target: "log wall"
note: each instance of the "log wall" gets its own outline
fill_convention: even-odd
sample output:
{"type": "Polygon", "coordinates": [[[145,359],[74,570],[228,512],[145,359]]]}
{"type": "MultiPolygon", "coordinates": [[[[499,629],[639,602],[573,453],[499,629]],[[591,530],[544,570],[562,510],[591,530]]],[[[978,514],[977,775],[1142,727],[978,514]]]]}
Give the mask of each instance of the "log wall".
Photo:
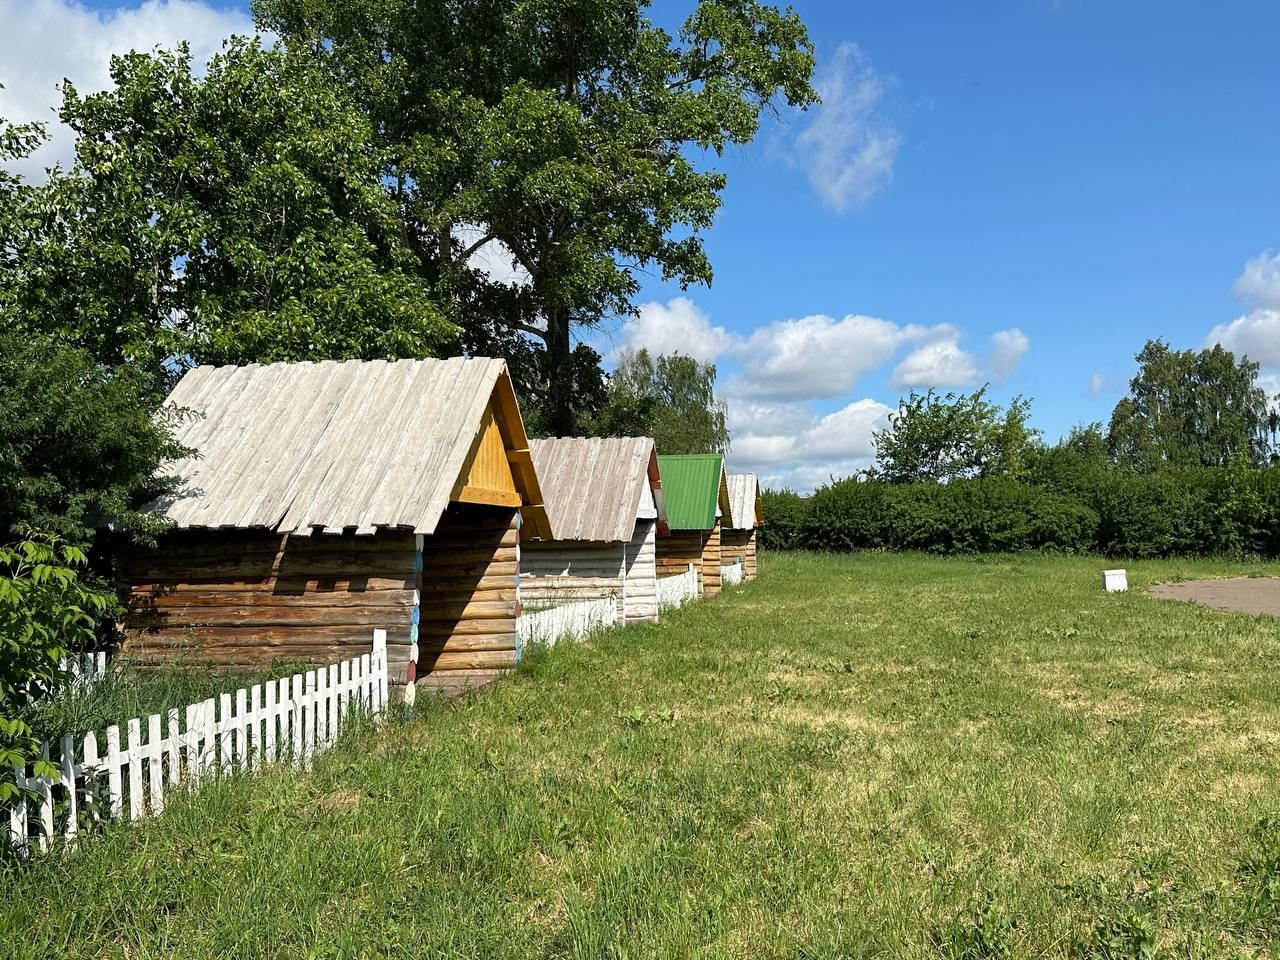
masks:
{"type": "Polygon", "coordinates": [[[705,538],[701,555],[702,574],[701,579],[703,596],[712,596],[721,591],[721,565],[722,561],[721,546],[721,528],[719,520],[705,538]]]}
{"type": "Polygon", "coordinates": [[[524,606],[535,609],[574,601],[615,598],[621,603],[624,589],[623,578],[624,544],[581,541],[525,541],[521,548],[521,601],[524,606]]]}
{"type": "Polygon", "coordinates": [[[757,571],[757,530],[753,529],[726,529],[722,531],[721,541],[722,563],[731,564],[734,559],[742,558],[744,580],[755,580],[757,571]]]}
{"type": "Polygon", "coordinates": [[[693,563],[699,571],[700,593],[702,589],[702,557],[707,531],[693,530],[673,530],[669,536],[658,538],[656,545],[656,572],[658,578],[678,575],[687,572],[689,564],[693,563]]]}
{"type": "Polygon", "coordinates": [[[659,610],[656,587],[656,520],[638,520],[631,542],[626,544],[625,565],[624,615],[627,623],[658,620],[659,610]]]}
{"type": "Polygon", "coordinates": [[[121,561],[121,587],[127,613],[121,626],[126,638],[120,655],[140,669],[199,665],[227,672],[259,670],[277,663],[330,664],[371,651],[373,628],[386,629],[391,678],[403,677],[409,658],[415,590],[415,538],[411,532],[381,531],[372,536],[337,535],[291,536],[264,531],[179,530],[163,535],[156,548],[134,550],[121,561]]]}
{"type": "Polygon", "coordinates": [[[420,691],[450,696],[489,683],[517,664],[516,624],[520,547],[517,510],[506,508],[455,503],[449,505],[434,534],[423,538],[419,583],[420,601],[417,630],[418,657],[415,680],[420,691]]]}

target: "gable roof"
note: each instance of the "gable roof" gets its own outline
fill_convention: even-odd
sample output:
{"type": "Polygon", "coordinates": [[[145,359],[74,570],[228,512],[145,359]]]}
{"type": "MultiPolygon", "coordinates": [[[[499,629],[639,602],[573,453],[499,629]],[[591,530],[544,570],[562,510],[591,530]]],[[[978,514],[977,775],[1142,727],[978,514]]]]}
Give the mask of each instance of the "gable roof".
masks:
{"type": "Polygon", "coordinates": [[[692,455],[659,455],[658,460],[667,510],[669,527],[674,530],[713,529],[717,516],[728,514],[728,493],[721,454],[696,454],[692,455]]]}
{"type": "Polygon", "coordinates": [[[188,372],[169,396],[170,403],[203,415],[186,419],[175,432],[176,440],[197,453],[165,467],[180,479],[177,491],[150,506],[180,528],[260,528],[305,535],[316,531],[370,534],[380,527],[407,528],[426,535],[435,531],[491,406],[505,442],[526,525],[546,533],[546,519],[523,425],[504,360],[454,358],[441,360],[335,361],[198,367],[188,372]]]}
{"type": "Polygon", "coordinates": [[[556,540],[616,542],[631,540],[646,491],[652,491],[651,503],[656,506],[659,525],[666,520],[654,441],[650,438],[553,438],[530,440],[530,447],[534,465],[543,493],[553,535],[556,540]]]}
{"type": "Polygon", "coordinates": [[[727,481],[730,505],[729,518],[725,525],[732,529],[750,529],[762,525],[762,505],[757,476],[751,473],[727,475],[727,481]]]}

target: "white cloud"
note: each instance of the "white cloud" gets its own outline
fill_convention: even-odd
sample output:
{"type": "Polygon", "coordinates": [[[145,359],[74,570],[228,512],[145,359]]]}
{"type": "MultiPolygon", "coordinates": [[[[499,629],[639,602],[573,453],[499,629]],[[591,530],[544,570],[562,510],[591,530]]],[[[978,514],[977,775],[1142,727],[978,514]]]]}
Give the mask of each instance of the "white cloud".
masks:
{"type": "Polygon", "coordinates": [[[1280,366],[1280,309],[1259,308],[1228,323],[1215,326],[1210,332],[1204,343],[1205,347],[1220,344],[1237,355],[1247,355],[1249,359],[1265,366],[1280,366]]]}
{"type": "Polygon", "coordinates": [[[1107,383],[1107,378],[1102,372],[1094,372],[1090,377],[1088,389],[1090,396],[1097,398],[1102,394],[1106,387],[1107,383]]]}
{"type": "Polygon", "coordinates": [[[829,62],[818,71],[814,82],[823,100],[810,124],[797,136],[795,145],[796,161],[806,172],[810,183],[829,207],[842,212],[866,202],[890,180],[901,139],[897,131],[876,115],[886,88],[886,81],[874,71],[855,43],[842,43],[829,62]]]}
{"type": "Polygon", "coordinates": [[[1247,262],[1243,272],[1235,282],[1233,289],[1241,299],[1260,308],[1280,308],[1280,254],[1273,255],[1268,249],[1247,262]]]}
{"type": "Polygon", "coordinates": [[[242,10],[217,8],[194,0],[149,0],[137,6],[115,10],[92,10],[71,0],[0,0],[0,81],[6,88],[0,92],[0,115],[17,122],[46,121],[52,139],[31,157],[13,166],[14,171],[40,177],[45,167],[60,163],[66,165],[72,157],[73,138],[70,130],[57,122],[56,107],[62,102],[58,87],[66,77],[82,95],[110,87],[109,64],[111,55],[132,50],[148,51],[157,45],[173,48],[181,39],[189,41],[194,61],[203,65],[229,35],[254,33],[251,17],[242,10]]]}
{"type": "Polygon", "coordinates": [[[1243,355],[1265,367],[1280,367],[1280,254],[1274,255],[1269,251],[1265,251],[1248,261],[1233,286],[1235,293],[1243,299],[1250,310],[1228,323],[1218,324],[1210,331],[1203,344],[1205,348],[1220,344],[1238,356],[1243,355]]]}
{"type": "MultiPolygon", "coordinates": [[[[748,470],[758,473],[767,485],[778,487],[787,486],[805,493],[832,477],[848,476],[871,465],[874,457],[873,433],[886,425],[890,407],[872,399],[861,399],[820,417],[814,415],[805,404],[782,405],[784,420],[774,423],[749,417],[755,426],[752,431],[734,435],[729,460],[731,470],[748,470]]],[[[730,398],[730,419],[742,423],[744,418],[734,412],[736,401],[730,398]]]]}
{"type": "Polygon", "coordinates": [[[737,339],[722,326],[713,326],[705,312],[687,297],[676,297],[664,304],[652,302],[638,306],[638,314],[625,322],[621,331],[622,349],[637,349],[646,348],[654,353],[667,354],[680,353],[704,362],[712,361],[732,345],[737,339]]]}
{"type": "Polygon", "coordinates": [[[913,325],[902,327],[883,319],[860,315],[848,315],[840,321],[823,314],[796,319],[779,321],[757,329],[732,351],[745,368],[733,391],[773,399],[829,398],[848,392],[862,375],[888,362],[901,347],[909,343],[953,334],[953,328],[945,325],[929,328],[913,325]]]}
{"type": "Polygon", "coordinates": [[[967,387],[975,384],[980,376],[974,357],[959,346],[958,339],[953,337],[926,344],[913,351],[891,372],[888,385],[896,389],[917,388],[944,388],[967,387]]]}
{"type": "Polygon", "coordinates": [[[991,335],[991,348],[988,360],[988,375],[995,383],[1003,383],[1008,380],[1030,348],[1030,340],[1019,328],[1004,329],[991,335]]]}
{"type": "Polygon", "coordinates": [[[932,338],[909,354],[890,374],[889,385],[895,389],[962,388],[975,386],[985,380],[999,384],[1008,380],[1030,347],[1030,340],[1017,327],[998,331],[990,337],[990,348],[984,365],[980,365],[975,355],[960,346],[961,333],[957,328],[944,324],[931,328],[932,338]]]}

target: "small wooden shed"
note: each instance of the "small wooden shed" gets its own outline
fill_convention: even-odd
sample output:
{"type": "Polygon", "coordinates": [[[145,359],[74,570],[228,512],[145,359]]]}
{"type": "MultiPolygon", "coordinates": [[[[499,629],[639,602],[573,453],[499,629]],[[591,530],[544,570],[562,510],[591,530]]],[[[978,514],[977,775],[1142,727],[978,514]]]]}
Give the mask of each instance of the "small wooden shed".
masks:
{"type": "Polygon", "coordinates": [[[757,475],[749,473],[727,475],[730,510],[721,535],[722,563],[729,564],[741,559],[744,580],[755,580],[757,572],[757,529],[763,524],[762,503],[757,475]]]}
{"type": "Polygon", "coordinates": [[[169,467],[181,484],[176,493],[151,507],[173,524],[154,549],[134,551],[123,563],[122,580],[127,608],[122,655],[142,667],[194,662],[225,670],[259,669],[275,661],[330,663],[368,652],[374,627],[387,630],[391,681],[450,691],[488,681],[516,663],[520,524],[530,536],[550,536],[521,416],[504,360],[455,358],[442,360],[320,362],[195,368],[178,383],[169,401],[200,414],[177,430],[177,440],[197,453],[169,467]]]}
{"type": "Polygon", "coordinates": [[[700,595],[709,596],[720,592],[721,519],[729,513],[728,488],[721,454],[700,455],[659,455],[658,460],[670,530],[669,536],[657,538],[658,577],[677,575],[686,571],[691,562],[699,569],[700,595]]]}
{"type": "Polygon", "coordinates": [[[616,598],[620,622],[657,621],[658,615],[656,584],[656,534],[668,532],[654,441],[650,438],[554,438],[529,441],[554,539],[527,540],[522,544],[521,597],[526,606],[551,606],[572,601],[616,598]]]}

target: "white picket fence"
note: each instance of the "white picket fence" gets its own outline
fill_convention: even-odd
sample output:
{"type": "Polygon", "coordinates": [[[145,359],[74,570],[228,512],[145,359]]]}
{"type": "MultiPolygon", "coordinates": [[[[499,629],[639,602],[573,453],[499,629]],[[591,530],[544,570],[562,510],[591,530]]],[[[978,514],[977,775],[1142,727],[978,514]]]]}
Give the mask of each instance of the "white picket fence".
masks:
{"type": "Polygon", "coordinates": [[[619,623],[619,611],[618,602],[614,597],[570,603],[534,612],[522,612],[518,618],[517,631],[522,642],[534,641],[552,645],[561,639],[581,639],[597,629],[619,623]]]}
{"type": "Polygon", "coordinates": [[[108,660],[105,650],[94,653],[74,654],[63,659],[60,664],[62,671],[70,674],[69,688],[74,692],[83,692],[104,678],[108,671],[108,660]]]}
{"type": "Polygon", "coordinates": [[[743,579],[743,571],[742,562],[740,559],[731,564],[721,566],[721,578],[722,586],[727,586],[740,584],[743,579]]]}
{"type": "MultiPolygon", "coordinates": [[[[61,774],[55,779],[31,776],[25,768],[14,769],[18,786],[28,789],[9,808],[10,842],[25,853],[34,846],[44,852],[58,835],[72,845],[80,833],[105,820],[137,820],[163,812],[166,793],[178,788],[193,789],[209,778],[236,771],[258,771],[263,764],[288,764],[308,768],[316,754],[333,744],[348,718],[358,712],[376,716],[384,710],[389,695],[385,630],[375,630],[373,652],[341,663],[229,693],[160,715],[127,722],[127,741],[122,748],[120,726],[106,728],[104,754],[94,732],[61,738],[56,762],[61,774]]],[[[47,744],[44,758],[54,759],[47,744]]]]}
{"type": "Polygon", "coordinates": [[[690,563],[688,569],[685,573],[675,576],[657,579],[657,596],[660,608],[670,608],[679,607],[690,600],[696,599],[698,595],[698,571],[694,564],[690,563]]]}

